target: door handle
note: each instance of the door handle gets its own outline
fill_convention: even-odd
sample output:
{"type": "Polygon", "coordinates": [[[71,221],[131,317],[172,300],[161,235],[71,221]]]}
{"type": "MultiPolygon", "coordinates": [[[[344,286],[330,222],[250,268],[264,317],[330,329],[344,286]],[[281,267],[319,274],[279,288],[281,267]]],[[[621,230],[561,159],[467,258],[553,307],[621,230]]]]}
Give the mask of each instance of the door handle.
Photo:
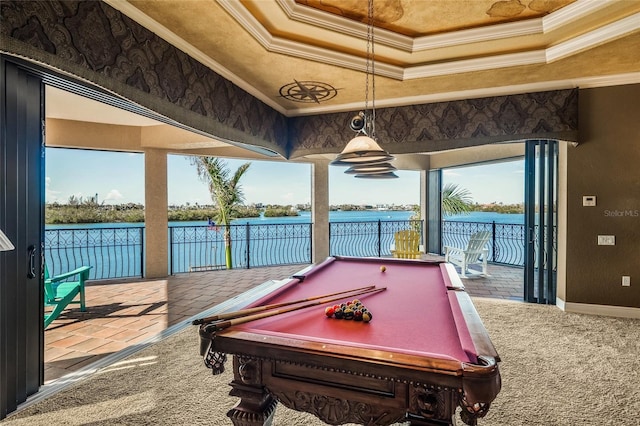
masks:
{"type": "Polygon", "coordinates": [[[32,245],[28,247],[29,262],[28,267],[27,278],[32,279],[36,277],[35,268],[35,262],[36,246],[32,245]]]}

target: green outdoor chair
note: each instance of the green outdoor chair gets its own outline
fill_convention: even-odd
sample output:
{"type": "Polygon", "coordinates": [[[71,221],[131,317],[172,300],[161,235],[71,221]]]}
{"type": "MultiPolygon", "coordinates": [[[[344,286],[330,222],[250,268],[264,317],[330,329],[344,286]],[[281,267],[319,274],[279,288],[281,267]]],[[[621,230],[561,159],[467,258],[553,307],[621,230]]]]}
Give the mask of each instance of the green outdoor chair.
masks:
{"type": "Polygon", "coordinates": [[[50,313],[45,313],[44,324],[45,329],[66,309],[69,304],[80,304],[80,309],[82,312],[86,311],[85,300],[85,283],[89,276],[90,266],[83,266],[72,271],[51,277],[50,278],[48,270],[45,264],[44,290],[45,288],[45,306],[50,306],[54,308],[50,313]],[[77,279],[68,281],[71,278],[77,276],[77,279]],[[73,300],[79,295],[79,300],[73,300]]]}

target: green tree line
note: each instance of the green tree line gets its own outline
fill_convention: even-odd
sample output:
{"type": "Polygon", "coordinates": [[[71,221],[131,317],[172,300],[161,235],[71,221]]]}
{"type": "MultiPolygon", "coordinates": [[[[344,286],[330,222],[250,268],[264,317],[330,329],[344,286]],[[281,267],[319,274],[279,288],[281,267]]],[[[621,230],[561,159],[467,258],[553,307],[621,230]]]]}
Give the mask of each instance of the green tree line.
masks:
{"type": "MultiPolygon", "coordinates": [[[[144,206],[140,204],[108,205],[100,205],[93,203],[71,204],[61,204],[55,203],[45,205],[45,224],[104,223],[133,223],[144,222],[144,206]]],[[[205,221],[216,216],[218,212],[216,208],[209,206],[192,206],[168,209],[168,221],[205,221]]],[[[259,217],[262,210],[249,206],[239,206],[237,209],[238,217],[259,217]]]]}
{"type": "MultiPolygon", "coordinates": [[[[63,204],[53,203],[46,205],[45,214],[45,223],[52,224],[99,223],[133,223],[144,222],[144,206],[140,204],[104,205],[87,203],[81,204],[63,204]]],[[[205,221],[216,216],[217,210],[211,206],[195,206],[170,207],[168,211],[169,221],[205,221]]],[[[251,206],[238,206],[238,218],[259,217],[263,210],[265,217],[276,217],[295,216],[299,215],[298,209],[288,206],[279,206],[271,205],[261,209],[251,206]]],[[[474,203],[470,205],[470,211],[479,211],[505,213],[524,213],[524,204],[503,204],[499,203],[483,204],[474,203]]],[[[339,208],[345,211],[350,209],[339,208]]]]}

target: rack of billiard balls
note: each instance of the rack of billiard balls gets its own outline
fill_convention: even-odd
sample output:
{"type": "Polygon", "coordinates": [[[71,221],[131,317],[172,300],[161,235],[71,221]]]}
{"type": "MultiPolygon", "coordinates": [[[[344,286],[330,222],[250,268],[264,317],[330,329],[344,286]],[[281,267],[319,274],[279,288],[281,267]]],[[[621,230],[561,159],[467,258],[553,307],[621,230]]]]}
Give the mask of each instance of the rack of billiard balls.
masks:
{"type": "Polygon", "coordinates": [[[372,318],[371,312],[364,306],[360,300],[354,299],[355,300],[331,306],[325,308],[325,315],[330,318],[360,321],[368,323],[372,318]]]}

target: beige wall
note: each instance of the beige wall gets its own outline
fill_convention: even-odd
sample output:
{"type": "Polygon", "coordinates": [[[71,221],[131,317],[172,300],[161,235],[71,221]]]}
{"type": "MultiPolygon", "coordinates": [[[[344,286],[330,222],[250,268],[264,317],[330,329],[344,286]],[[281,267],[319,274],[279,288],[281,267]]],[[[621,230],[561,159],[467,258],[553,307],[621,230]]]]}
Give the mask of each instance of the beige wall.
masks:
{"type": "Polygon", "coordinates": [[[566,236],[566,302],[640,308],[640,84],[605,88],[580,90],[579,117],[580,144],[576,147],[567,147],[566,170],[567,187],[566,192],[567,223],[566,236]],[[615,246],[597,246],[597,235],[615,235],[615,246]],[[582,207],[582,198],[585,194],[597,196],[597,205],[593,207],[582,207]],[[631,287],[621,287],[621,278],[624,274],[631,276],[631,287]]]}
{"type": "Polygon", "coordinates": [[[311,184],[312,217],[313,229],[312,234],[313,238],[312,245],[312,262],[322,262],[329,254],[329,171],[329,160],[316,160],[311,167],[311,184]]]}
{"type": "Polygon", "coordinates": [[[430,169],[440,169],[454,166],[458,166],[472,164],[500,159],[520,157],[524,157],[525,153],[525,144],[522,142],[516,143],[493,144],[441,152],[430,155],[430,169]]]}
{"type": "Polygon", "coordinates": [[[165,150],[151,149],[146,149],[145,155],[145,277],[150,278],[166,277],[169,273],[168,262],[168,220],[167,165],[167,154],[165,150]]]}

